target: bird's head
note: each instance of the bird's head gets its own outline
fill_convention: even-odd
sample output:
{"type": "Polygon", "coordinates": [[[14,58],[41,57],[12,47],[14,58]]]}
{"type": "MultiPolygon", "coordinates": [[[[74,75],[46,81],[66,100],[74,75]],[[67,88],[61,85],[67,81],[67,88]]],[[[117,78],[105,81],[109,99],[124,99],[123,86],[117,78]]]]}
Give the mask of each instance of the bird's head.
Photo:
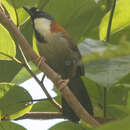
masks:
{"type": "Polygon", "coordinates": [[[51,34],[61,32],[66,34],[67,35],[68,35],[68,31],[67,33],[61,26],[57,24],[55,20],[51,15],[44,11],[40,10],[37,8],[33,7],[29,9],[27,7],[23,7],[28,14],[30,15],[33,22],[34,28],[36,32],[45,37],[46,36],[49,34],[51,34]]]}
{"type": "Polygon", "coordinates": [[[31,17],[32,20],[38,19],[39,17],[39,19],[42,18],[52,21],[56,21],[55,20],[51,15],[44,11],[39,10],[39,9],[34,7],[30,8],[30,9],[24,6],[23,8],[24,8],[27,13],[28,11],[28,13],[31,17]]]}

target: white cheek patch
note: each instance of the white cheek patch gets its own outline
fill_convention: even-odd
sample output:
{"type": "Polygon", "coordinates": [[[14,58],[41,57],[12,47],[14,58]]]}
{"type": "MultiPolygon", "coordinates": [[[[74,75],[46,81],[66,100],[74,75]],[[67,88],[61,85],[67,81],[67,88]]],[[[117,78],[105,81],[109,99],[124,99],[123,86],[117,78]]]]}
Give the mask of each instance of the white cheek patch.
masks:
{"type": "Polygon", "coordinates": [[[34,23],[35,29],[39,32],[41,32],[39,33],[45,36],[47,33],[51,32],[50,31],[50,27],[51,21],[47,19],[43,18],[37,18],[35,20],[34,18],[34,23]]]}

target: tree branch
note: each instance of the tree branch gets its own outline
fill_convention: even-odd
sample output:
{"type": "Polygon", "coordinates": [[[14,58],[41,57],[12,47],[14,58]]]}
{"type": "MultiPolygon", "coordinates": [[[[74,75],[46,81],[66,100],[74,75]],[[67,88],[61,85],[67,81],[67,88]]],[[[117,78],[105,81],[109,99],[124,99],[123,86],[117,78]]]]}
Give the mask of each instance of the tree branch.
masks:
{"type": "Polygon", "coordinates": [[[58,112],[30,112],[26,114],[19,118],[18,118],[14,120],[28,119],[39,119],[37,120],[42,119],[57,119],[55,118],[61,119],[65,118],[62,113],[58,112]]]}
{"type": "MultiPolygon", "coordinates": [[[[59,82],[62,81],[61,76],[60,76],[54,71],[43,61],[42,60],[40,66],[39,64],[39,69],[44,72],[44,74],[48,77],[53,81],[57,88],[57,89],[62,88],[63,88],[61,92],[61,93],[66,100],[67,102],[70,106],[75,112],[78,117],[83,120],[91,124],[91,125],[98,126],[99,124],[83,107],[78,101],[74,95],[72,93],[67,85],[67,83],[65,79],[64,82],[59,82]]],[[[39,58],[30,46],[27,41],[21,33],[17,28],[15,24],[0,10],[0,22],[8,31],[12,37],[15,42],[16,43],[20,44],[21,47],[26,56],[30,58],[33,62],[34,64],[38,65],[39,61],[36,59],[40,59],[39,58]]]]}
{"type": "MultiPolygon", "coordinates": [[[[37,120],[42,119],[40,120],[51,119],[66,119],[63,115],[62,113],[58,112],[30,112],[26,114],[19,118],[15,119],[17,121],[18,120],[29,119],[33,119],[37,120]]],[[[95,117],[97,121],[98,120],[101,124],[105,124],[104,123],[116,120],[120,120],[120,118],[105,118],[95,117]]]]}

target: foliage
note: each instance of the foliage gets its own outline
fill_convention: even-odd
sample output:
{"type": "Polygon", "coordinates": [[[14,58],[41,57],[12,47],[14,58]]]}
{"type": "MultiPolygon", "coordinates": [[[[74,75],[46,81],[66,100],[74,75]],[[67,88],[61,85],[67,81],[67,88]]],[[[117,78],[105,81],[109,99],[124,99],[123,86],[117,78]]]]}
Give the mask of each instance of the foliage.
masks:
{"type": "MultiPolygon", "coordinates": [[[[115,130],[125,129],[126,130],[130,128],[129,126],[130,116],[129,118],[130,110],[130,94],[129,90],[130,84],[130,73],[129,75],[130,67],[130,40],[129,36],[130,32],[130,18],[129,14],[130,10],[130,0],[117,0],[116,6],[112,22],[110,39],[109,43],[105,41],[107,36],[108,24],[110,16],[112,4],[113,0],[98,0],[96,3],[95,0],[68,0],[17,0],[2,0],[2,3],[5,9],[6,14],[10,16],[13,21],[19,28],[29,42],[34,48],[36,50],[35,40],[32,29],[32,25],[27,13],[23,10],[22,6],[25,5],[29,7],[35,6],[41,9],[45,10],[54,16],[58,23],[64,27],[68,31],[79,46],[80,51],[82,55],[82,60],[85,66],[85,76],[82,78],[87,87],[91,99],[94,107],[95,116],[104,119],[110,118],[114,120],[120,118],[120,121],[112,121],[101,126],[97,128],[94,128],[83,122],[76,124],[69,122],[63,122],[56,125],[51,128],[52,129],[81,129],[106,130],[110,129],[115,130]],[[108,89],[107,90],[107,99],[104,103],[104,88],[108,89]],[[106,110],[106,117],[104,117],[104,107],[106,110]]],[[[42,101],[32,105],[32,98],[26,90],[22,88],[18,85],[31,77],[25,69],[25,68],[20,65],[16,63],[10,58],[2,54],[3,53],[16,58],[21,61],[23,60],[17,46],[14,42],[6,29],[1,25],[0,26],[0,95],[0,129],[4,129],[8,130],[15,129],[19,130],[25,129],[18,125],[4,120],[11,120],[20,117],[26,113],[30,111],[40,111],[44,112],[53,111],[53,112],[58,110],[48,101],[42,101]]],[[[29,61],[32,69],[35,74],[39,73],[38,69],[29,61]]],[[[57,100],[60,101],[60,95],[58,92],[57,100]]]]}

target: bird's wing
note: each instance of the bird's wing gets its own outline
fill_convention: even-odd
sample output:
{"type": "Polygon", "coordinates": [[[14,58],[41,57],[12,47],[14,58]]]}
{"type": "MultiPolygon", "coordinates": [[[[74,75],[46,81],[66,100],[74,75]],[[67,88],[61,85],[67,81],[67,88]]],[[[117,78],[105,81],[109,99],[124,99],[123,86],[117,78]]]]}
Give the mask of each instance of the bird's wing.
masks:
{"type": "MultiPolygon", "coordinates": [[[[81,57],[81,55],[77,46],[74,41],[73,41],[71,36],[64,28],[60,26],[56,23],[52,23],[51,26],[51,32],[54,33],[60,33],[63,38],[69,41],[68,42],[68,43],[71,50],[76,54],[76,58],[80,61],[81,57]]],[[[78,72],[80,75],[84,75],[84,68],[83,63],[79,62],[78,67],[77,65],[78,69],[77,67],[78,72]]]]}

